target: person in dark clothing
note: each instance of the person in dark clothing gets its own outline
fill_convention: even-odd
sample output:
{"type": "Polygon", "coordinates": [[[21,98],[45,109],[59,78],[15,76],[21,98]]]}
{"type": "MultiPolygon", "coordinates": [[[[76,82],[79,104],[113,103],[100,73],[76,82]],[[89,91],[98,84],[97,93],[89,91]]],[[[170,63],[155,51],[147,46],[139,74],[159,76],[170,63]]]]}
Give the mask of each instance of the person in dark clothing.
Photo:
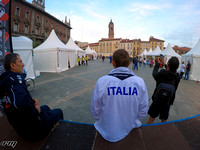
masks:
{"type": "Polygon", "coordinates": [[[174,105],[173,104],[175,97],[175,93],[177,89],[178,85],[180,81],[180,75],[176,71],[179,66],[179,61],[177,57],[171,57],[166,66],[168,67],[165,69],[161,69],[159,72],[160,63],[164,65],[164,58],[158,60],[158,62],[155,66],[152,75],[153,73],[153,76],[156,81],[156,87],[153,94],[152,99],[153,102],[150,107],[148,113],[150,116],[148,121],[147,124],[151,124],[154,122],[155,118],[159,116],[159,118],[161,121],[162,122],[166,122],[168,118],[169,115],[170,105],[174,105]],[[172,96],[170,99],[169,103],[165,104],[162,103],[162,99],[160,99],[156,100],[160,103],[155,103],[155,95],[158,87],[161,83],[164,83],[175,86],[175,90],[172,96]]]}
{"type": "Polygon", "coordinates": [[[191,67],[190,61],[188,61],[188,63],[186,67],[186,70],[184,79],[187,80],[189,79],[189,74],[191,67]]]}
{"type": "Polygon", "coordinates": [[[39,140],[48,135],[51,130],[58,121],[63,118],[63,114],[61,109],[54,109],[52,110],[46,105],[40,107],[38,99],[33,99],[27,89],[23,72],[24,65],[19,55],[15,53],[10,53],[5,56],[4,65],[5,72],[0,75],[0,100],[3,106],[4,112],[9,122],[13,127],[19,135],[27,140],[35,141],[39,140]]]}

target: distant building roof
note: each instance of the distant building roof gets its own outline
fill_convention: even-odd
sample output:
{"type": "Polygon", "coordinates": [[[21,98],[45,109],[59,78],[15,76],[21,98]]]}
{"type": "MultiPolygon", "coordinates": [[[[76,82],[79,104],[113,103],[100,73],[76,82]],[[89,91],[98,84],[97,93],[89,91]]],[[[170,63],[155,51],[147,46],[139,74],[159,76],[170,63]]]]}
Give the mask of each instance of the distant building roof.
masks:
{"type": "Polygon", "coordinates": [[[126,43],[133,42],[133,40],[125,39],[123,39],[119,42],[122,43],[126,43]]]}
{"type": "Polygon", "coordinates": [[[187,47],[183,47],[173,46],[175,47],[171,47],[175,50],[188,51],[190,51],[192,49],[187,47]]]}
{"type": "Polygon", "coordinates": [[[87,45],[89,46],[99,46],[99,43],[91,43],[89,44],[87,45]]]}
{"type": "Polygon", "coordinates": [[[163,40],[157,39],[152,36],[149,38],[149,41],[159,41],[166,42],[163,40]]]}
{"type": "Polygon", "coordinates": [[[117,38],[111,39],[107,38],[103,38],[99,41],[112,41],[117,40],[121,40],[121,38],[117,38]]]}

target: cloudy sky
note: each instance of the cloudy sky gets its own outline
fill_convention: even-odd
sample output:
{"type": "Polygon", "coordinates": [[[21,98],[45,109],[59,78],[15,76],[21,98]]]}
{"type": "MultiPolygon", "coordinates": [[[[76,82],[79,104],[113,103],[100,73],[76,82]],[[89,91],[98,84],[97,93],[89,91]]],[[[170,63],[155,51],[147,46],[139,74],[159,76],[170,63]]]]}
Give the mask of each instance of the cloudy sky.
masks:
{"type": "MultiPolygon", "coordinates": [[[[115,38],[127,38],[132,39],[139,38],[148,41],[149,37],[153,36],[157,38],[165,40],[165,47],[170,42],[172,46],[176,45],[181,46],[195,47],[194,46],[200,37],[200,0],[132,0],[46,0],[45,5],[45,10],[52,15],[61,20],[64,20],[66,15],[68,19],[70,19],[72,28],[71,33],[72,38],[79,41],[92,43],[97,42],[102,38],[108,38],[108,24],[111,18],[114,23],[115,38]]],[[[32,0],[27,0],[28,2],[32,2],[32,0]]]]}

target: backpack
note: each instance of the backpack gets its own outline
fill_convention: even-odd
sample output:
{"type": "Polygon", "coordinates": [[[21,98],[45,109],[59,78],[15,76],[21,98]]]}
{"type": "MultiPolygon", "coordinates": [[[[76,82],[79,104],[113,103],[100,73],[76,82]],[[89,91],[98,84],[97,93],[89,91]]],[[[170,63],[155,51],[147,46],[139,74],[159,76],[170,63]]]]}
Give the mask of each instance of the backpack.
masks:
{"type": "Polygon", "coordinates": [[[175,86],[165,83],[160,83],[155,92],[155,94],[153,98],[153,102],[154,104],[163,105],[169,105],[173,95],[175,92],[175,86]]]}

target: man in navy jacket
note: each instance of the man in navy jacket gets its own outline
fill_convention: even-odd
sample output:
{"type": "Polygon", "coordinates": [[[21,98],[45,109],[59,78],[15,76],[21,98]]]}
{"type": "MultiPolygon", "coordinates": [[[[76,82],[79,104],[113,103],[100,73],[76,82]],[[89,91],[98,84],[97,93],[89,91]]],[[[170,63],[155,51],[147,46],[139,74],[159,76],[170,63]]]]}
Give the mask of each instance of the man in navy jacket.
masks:
{"type": "Polygon", "coordinates": [[[13,127],[18,133],[20,135],[24,138],[30,140],[38,140],[46,136],[50,132],[53,127],[59,120],[59,119],[63,119],[63,115],[62,110],[58,109],[52,110],[46,105],[40,107],[38,99],[33,99],[29,93],[26,86],[25,79],[23,73],[23,69],[24,65],[19,55],[15,53],[11,53],[7,55],[6,54],[4,62],[4,67],[6,71],[0,77],[0,99],[4,109],[4,113],[6,114],[8,120],[13,127]]]}

